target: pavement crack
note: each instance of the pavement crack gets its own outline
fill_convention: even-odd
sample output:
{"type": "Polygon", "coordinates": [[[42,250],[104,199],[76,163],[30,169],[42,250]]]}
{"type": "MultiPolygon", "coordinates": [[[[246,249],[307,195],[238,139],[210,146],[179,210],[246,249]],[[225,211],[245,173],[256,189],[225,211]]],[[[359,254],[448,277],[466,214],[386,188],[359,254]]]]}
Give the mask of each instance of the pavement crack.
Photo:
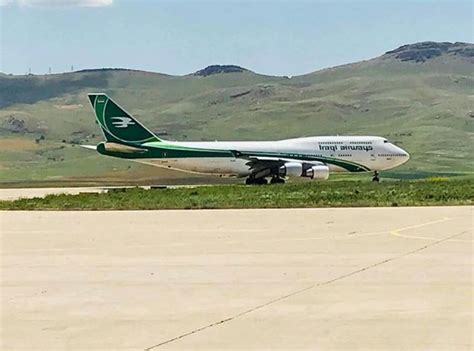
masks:
{"type": "Polygon", "coordinates": [[[465,233],[465,230],[447,237],[434,241],[429,242],[429,243],[418,248],[386,259],[378,262],[328,280],[305,287],[261,304],[224,319],[212,323],[164,341],[144,349],[145,351],[149,351],[184,338],[186,337],[213,327],[229,322],[245,315],[269,306],[278,302],[300,294],[307,291],[320,287],[325,286],[360,273],[382,265],[419,252],[437,245],[441,243],[452,239],[465,233]]]}

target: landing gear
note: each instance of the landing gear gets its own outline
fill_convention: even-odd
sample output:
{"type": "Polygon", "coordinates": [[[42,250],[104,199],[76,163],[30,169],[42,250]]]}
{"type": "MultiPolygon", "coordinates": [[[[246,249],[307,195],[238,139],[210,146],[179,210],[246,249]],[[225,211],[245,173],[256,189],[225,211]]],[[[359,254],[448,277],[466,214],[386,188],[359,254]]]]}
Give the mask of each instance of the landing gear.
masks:
{"type": "Polygon", "coordinates": [[[270,181],[270,184],[284,184],[285,182],[285,180],[284,179],[277,176],[273,176],[270,181]]]}
{"type": "Polygon", "coordinates": [[[374,175],[372,179],[373,182],[377,182],[377,184],[380,180],[379,178],[379,174],[376,170],[374,173],[374,175]]]}
{"type": "Polygon", "coordinates": [[[254,178],[249,178],[251,177],[245,179],[245,184],[248,185],[253,185],[255,180],[254,178]]]}
{"type": "Polygon", "coordinates": [[[245,184],[248,185],[264,185],[268,184],[268,183],[267,179],[263,178],[248,177],[247,179],[246,177],[245,184]]]}

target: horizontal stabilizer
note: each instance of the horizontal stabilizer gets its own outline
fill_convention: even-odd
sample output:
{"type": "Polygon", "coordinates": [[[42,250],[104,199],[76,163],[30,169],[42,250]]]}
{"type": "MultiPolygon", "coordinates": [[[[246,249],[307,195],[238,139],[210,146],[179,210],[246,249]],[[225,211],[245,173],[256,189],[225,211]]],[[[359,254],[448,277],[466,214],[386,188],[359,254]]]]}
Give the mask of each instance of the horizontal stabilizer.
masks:
{"type": "Polygon", "coordinates": [[[97,150],[97,147],[94,145],[81,145],[79,146],[86,149],[97,150]]]}

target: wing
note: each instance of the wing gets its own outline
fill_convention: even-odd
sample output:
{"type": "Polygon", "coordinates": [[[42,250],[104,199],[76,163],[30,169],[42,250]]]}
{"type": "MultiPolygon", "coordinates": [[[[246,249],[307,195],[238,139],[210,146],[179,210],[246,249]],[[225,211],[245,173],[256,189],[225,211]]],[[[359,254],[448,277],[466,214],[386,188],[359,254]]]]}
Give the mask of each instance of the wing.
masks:
{"type": "Polygon", "coordinates": [[[318,165],[324,165],[324,163],[319,161],[313,161],[301,160],[292,158],[288,158],[275,156],[261,156],[242,152],[235,150],[231,150],[232,154],[237,158],[242,158],[248,160],[247,164],[249,167],[252,175],[269,173],[273,170],[277,170],[288,162],[294,162],[303,164],[303,169],[307,169],[313,166],[318,165]]]}

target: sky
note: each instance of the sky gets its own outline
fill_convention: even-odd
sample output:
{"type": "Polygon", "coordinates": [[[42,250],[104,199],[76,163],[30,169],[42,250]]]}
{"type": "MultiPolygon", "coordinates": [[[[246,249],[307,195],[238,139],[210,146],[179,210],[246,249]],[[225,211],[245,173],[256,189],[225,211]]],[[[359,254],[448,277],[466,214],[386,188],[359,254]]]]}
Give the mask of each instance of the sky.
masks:
{"type": "Polygon", "coordinates": [[[424,41],[474,42],[473,31],[474,6],[472,1],[430,1],[426,0],[370,1],[272,1],[268,0],[252,1],[222,0],[218,1],[104,0],[0,0],[0,72],[25,75],[30,69],[33,74],[55,73],[90,68],[117,67],[145,70],[178,75],[187,74],[212,64],[236,64],[262,74],[294,76],[329,67],[372,58],[405,44],[424,41]]]}

